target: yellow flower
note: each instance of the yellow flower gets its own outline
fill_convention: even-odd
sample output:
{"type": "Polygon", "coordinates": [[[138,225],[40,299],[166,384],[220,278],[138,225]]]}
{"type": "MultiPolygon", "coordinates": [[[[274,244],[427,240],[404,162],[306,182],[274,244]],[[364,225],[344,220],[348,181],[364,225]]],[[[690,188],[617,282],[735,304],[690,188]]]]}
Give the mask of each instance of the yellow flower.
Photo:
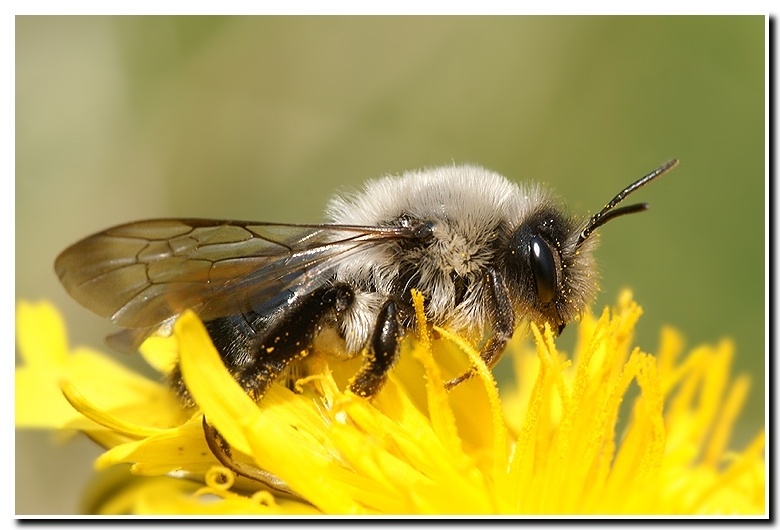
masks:
{"type": "MultiPolygon", "coordinates": [[[[587,314],[579,325],[577,343],[572,360],[557,351],[550,331],[531,327],[536,349],[518,339],[508,348],[515,364],[516,384],[499,392],[491,374],[468,343],[440,328],[405,341],[400,361],[382,392],[370,402],[343,390],[356,364],[332,363],[315,351],[308,360],[306,376],[295,381],[296,392],[279,383],[272,387],[259,404],[250,399],[226,371],[202,324],[189,312],[177,320],[172,338],[151,338],[141,349],[146,360],[165,374],[179,356],[182,374],[199,410],[184,413],[163,384],[141,378],[92,351],[79,349],[69,353],[61,320],[50,306],[19,304],[17,337],[24,364],[16,373],[16,426],[81,430],[108,449],[96,462],[97,469],[116,469],[129,480],[91,508],[98,513],[193,514],[765,514],[765,468],[763,431],[741,452],[728,451],[729,434],[749,388],[744,375],[728,385],[732,343],[698,347],[682,359],[682,338],[666,328],[656,357],[631,348],[633,328],[642,311],[626,292],[614,311],[605,310],[598,320],[587,314]],[[470,362],[477,367],[477,376],[447,393],[442,384],[470,362]],[[636,398],[626,397],[633,382],[640,389],[636,398]]],[[[419,329],[427,330],[420,296],[415,297],[419,329]]]]}

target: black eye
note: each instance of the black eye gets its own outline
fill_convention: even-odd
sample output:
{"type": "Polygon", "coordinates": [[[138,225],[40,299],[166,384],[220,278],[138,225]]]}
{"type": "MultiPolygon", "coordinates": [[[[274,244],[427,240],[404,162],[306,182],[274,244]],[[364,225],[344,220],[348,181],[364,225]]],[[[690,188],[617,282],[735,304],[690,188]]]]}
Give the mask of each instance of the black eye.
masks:
{"type": "Polygon", "coordinates": [[[549,302],[555,298],[557,284],[556,277],[556,268],[554,258],[551,250],[546,242],[538,236],[532,236],[530,240],[530,258],[531,268],[535,278],[536,283],[537,295],[540,302],[545,303],[549,302]]]}

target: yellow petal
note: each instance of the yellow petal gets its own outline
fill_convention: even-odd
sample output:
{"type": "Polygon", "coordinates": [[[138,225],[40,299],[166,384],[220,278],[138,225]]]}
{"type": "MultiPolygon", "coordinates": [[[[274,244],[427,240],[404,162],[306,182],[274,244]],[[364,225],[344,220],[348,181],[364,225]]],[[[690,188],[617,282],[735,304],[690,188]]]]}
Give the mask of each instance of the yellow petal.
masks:
{"type": "Polygon", "coordinates": [[[227,371],[205,328],[194,313],[187,311],[175,323],[174,332],[179,344],[180,358],[180,366],[183,378],[194,399],[208,420],[233,447],[239,451],[249,454],[250,448],[240,423],[257,411],[257,406],[227,371]]]}
{"type": "Polygon", "coordinates": [[[67,336],[63,320],[56,308],[48,302],[42,302],[34,304],[21,300],[17,305],[16,320],[16,338],[21,358],[26,366],[36,368],[40,367],[47,368],[63,364],[67,360],[68,352],[67,336]]]}
{"type": "Polygon", "coordinates": [[[106,411],[96,407],[80,393],[75,386],[64,380],[61,384],[61,389],[65,397],[72,406],[82,414],[93,421],[111,431],[128,436],[139,438],[150,436],[163,432],[163,429],[135,424],[124,420],[106,411]]]}
{"type": "Polygon", "coordinates": [[[423,297],[419,291],[413,290],[412,297],[416,312],[417,324],[421,339],[420,347],[415,349],[415,355],[425,369],[427,380],[426,386],[428,399],[428,407],[434,431],[441,440],[454,452],[459,452],[461,448],[461,441],[457,433],[454,416],[448,402],[447,394],[437,365],[433,360],[427,328],[427,323],[423,305],[423,297]]]}
{"type": "Polygon", "coordinates": [[[249,442],[253,454],[259,467],[281,478],[293,489],[325,513],[354,514],[367,513],[366,509],[349,496],[343,489],[333,487],[332,476],[338,473],[339,464],[333,461],[332,457],[309,444],[309,436],[293,426],[277,422],[274,414],[262,413],[270,410],[257,411],[241,422],[245,430],[245,437],[249,442]]]}
{"type": "Polygon", "coordinates": [[[471,363],[476,369],[478,377],[482,382],[489,398],[491,410],[491,421],[493,433],[493,444],[492,453],[494,457],[493,462],[492,478],[498,491],[505,491],[508,486],[506,479],[508,470],[507,447],[507,434],[503,419],[503,413],[496,383],[490,371],[480,357],[479,353],[468,344],[460,338],[439,327],[434,327],[438,332],[448,340],[458,345],[468,356],[471,363]]]}
{"type": "Polygon", "coordinates": [[[127,443],[111,449],[100,456],[96,462],[97,469],[102,469],[121,463],[133,463],[133,472],[144,475],[161,475],[177,471],[185,471],[196,474],[201,474],[217,463],[205,440],[201,420],[199,416],[179,427],[158,432],[138,441],[127,443]]]}
{"type": "Polygon", "coordinates": [[[317,515],[321,513],[310,505],[286,499],[276,499],[261,492],[252,496],[239,495],[229,492],[224,492],[218,497],[214,496],[208,488],[193,496],[188,490],[177,488],[161,481],[152,487],[148,487],[134,499],[133,512],[139,515],[317,515]]]}
{"type": "Polygon", "coordinates": [[[176,365],[179,356],[177,340],[175,336],[164,337],[158,336],[152,336],[145,340],[140,346],[139,351],[146,361],[148,363],[160,373],[167,374],[171,372],[176,365]]]}
{"type": "Polygon", "coordinates": [[[18,428],[39,428],[62,429],[72,422],[82,417],[80,413],[73,408],[62,395],[58,385],[62,372],[59,368],[51,370],[43,369],[37,369],[25,366],[17,369],[15,373],[15,423],[18,428]]]}
{"type": "MultiPolygon", "coordinates": [[[[62,351],[49,358],[39,355],[17,370],[17,421],[79,429],[108,449],[96,464],[144,475],[169,475],[189,480],[130,481],[95,504],[95,511],[114,513],[270,514],[285,513],[427,513],[674,514],[763,513],[766,483],[763,433],[743,451],[728,451],[728,435],[748,390],[746,377],[729,384],[733,345],[703,346],[682,357],[682,338],[675,332],[665,329],[657,359],[632,347],[631,336],[642,309],[625,293],[614,311],[605,310],[597,322],[590,314],[583,315],[572,360],[558,350],[548,327],[543,333],[532,326],[537,349],[511,344],[508,351],[516,357],[518,388],[502,391],[503,409],[493,377],[469,342],[438,329],[441,340],[431,343],[420,296],[414,295],[421,341],[408,337],[403,344],[403,358],[382,391],[370,402],[342,390],[360,359],[333,365],[318,351],[308,356],[306,377],[297,382],[299,395],[276,383],[256,404],[228,373],[201,323],[189,313],[175,326],[174,341],[148,343],[147,356],[163,372],[169,370],[178,349],[185,381],[209,422],[229,441],[233,461],[278,476],[312,505],[273,497],[264,486],[218,465],[206,442],[200,413],[187,420],[164,384],[142,378],[86,349],[68,354],[63,333],[56,341],[62,351]],[[478,376],[448,393],[443,391],[443,373],[458,374],[467,357],[478,376]],[[616,432],[618,416],[630,411],[622,431],[616,432]],[[59,385],[75,407],[84,413],[76,412],[57,391],[59,385]],[[640,390],[638,397],[627,391],[634,380],[640,390]]],[[[43,346],[35,337],[23,346],[30,353],[43,346]]]]}

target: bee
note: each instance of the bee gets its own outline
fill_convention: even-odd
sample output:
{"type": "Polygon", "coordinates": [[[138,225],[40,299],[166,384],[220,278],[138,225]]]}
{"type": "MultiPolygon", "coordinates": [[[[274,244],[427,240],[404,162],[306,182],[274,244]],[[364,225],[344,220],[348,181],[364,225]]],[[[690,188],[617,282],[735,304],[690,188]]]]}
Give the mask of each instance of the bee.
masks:
{"type": "MultiPolygon", "coordinates": [[[[646,203],[617,207],[629,194],[677,166],[674,159],[625,188],[592,217],[581,218],[568,214],[549,190],[538,184],[517,184],[492,171],[474,165],[457,165],[409,172],[368,182],[360,192],[335,196],[327,208],[328,223],[302,225],[192,219],[156,219],[120,225],[88,237],[65,250],[56,258],[55,271],[68,293],[84,307],[126,329],[108,338],[109,345],[132,352],[151,334],[170,331],[172,323],[184,310],[193,309],[204,323],[227,369],[251,397],[259,401],[272,383],[316,347],[348,358],[363,355],[357,374],[349,381],[349,390],[368,399],[379,393],[398,357],[401,338],[415,326],[411,290],[424,294],[428,321],[480,342],[480,356],[488,367],[494,367],[520,322],[548,323],[556,334],[582,313],[595,294],[594,232],[611,219],[647,209],[646,203]]],[[[170,382],[186,406],[194,404],[177,367],[170,382]]],[[[473,376],[473,368],[445,383],[449,389],[473,376]]]]}

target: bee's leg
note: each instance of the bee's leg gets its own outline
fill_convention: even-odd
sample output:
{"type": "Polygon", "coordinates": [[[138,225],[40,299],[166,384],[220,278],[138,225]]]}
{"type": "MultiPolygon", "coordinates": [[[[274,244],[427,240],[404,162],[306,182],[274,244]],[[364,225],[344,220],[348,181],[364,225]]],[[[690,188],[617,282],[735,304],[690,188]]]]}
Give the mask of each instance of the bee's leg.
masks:
{"type": "MultiPolygon", "coordinates": [[[[506,346],[513,334],[515,325],[515,315],[509,297],[507,288],[503,280],[494,269],[489,269],[485,279],[487,305],[490,311],[490,319],[492,326],[492,335],[481,351],[480,356],[488,368],[492,368],[502,356],[506,346]]],[[[468,371],[445,383],[445,387],[449,390],[472,377],[477,372],[473,366],[468,371]]]]}
{"type": "MultiPolygon", "coordinates": [[[[331,312],[338,312],[347,308],[354,297],[352,289],[344,284],[336,284],[321,287],[299,298],[293,298],[279,309],[281,315],[270,328],[265,329],[269,317],[251,312],[219,318],[205,323],[210,336],[226,367],[247,392],[258,401],[270,385],[294,360],[304,357],[324,317],[331,312]]],[[[193,408],[196,404],[181,375],[178,364],[169,376],[170,385],[177,394],[184,408],[193,408]]]]}
{"type": "Polygon", "coordinates": [[[371,398],[379,392],[386,381],[388,373],[397,360],[401,333],[396,303],[390,298],[383,305],[379,312],[373,333],[371,337],[360,369],[354,378],[349,382],[349,390],[362,397],[371,398]]]}
{"type": "Polygon", "coordinates": [[[267,487],[275,494],[293,498],[301,502],[308,502],[291,489],[287,484],[275,475],[249,464],[234,460],[231,447],[218,431],[213,426],[209,424],[204,415],[202,423],[205,439],[211,452],[222,465],[231,470],[238,475],[243,476],[263,484],[267,487]]]}
{"type": "Polygon", "coordinates": [[[235,374],[238,381],[254,400],[259,400],[271,384],[285,369],[290,363],[306,356],[317,331],[323,320],[327,315],[345,310],[351,303],[354,298],[353,289],[345,284],[336,284],[321,287],[295,301],[293,306],[286,310],[272,328],[264,334],[259,346],[255,350],[253,359],[241,368],[240,372],[235,374]]]}

